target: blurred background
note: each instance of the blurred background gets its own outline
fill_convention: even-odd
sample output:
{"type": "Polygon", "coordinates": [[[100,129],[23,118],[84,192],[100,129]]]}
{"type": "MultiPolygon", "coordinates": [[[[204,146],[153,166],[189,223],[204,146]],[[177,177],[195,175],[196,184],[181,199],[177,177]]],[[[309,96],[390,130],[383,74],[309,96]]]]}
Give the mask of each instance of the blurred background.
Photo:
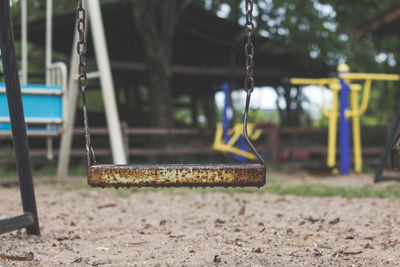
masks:
{"type": "MultiPolygon", "coordinates": [[[[116,104],[126,158],[130,163],[188,163],[237,162],[230,154],[213,149],[217,123],[226,119],[231,127],[243,119],[245,93],[243,89],[244,71],[244,45],[246,40],[243,28],[245,21],[244,0],[146,0],[100,1],[106,44],[109,58],[116,104]],[[229,84],[228,94],[222,90],[222,84],[229,84]]],[[[257,0],[254,9],[255,33],[253,38],[255,46],[255,86],[250,107],[249,121],[263,131],[254,144],[273,169],[314,170],[324,169],[327,155],[328,121],[322,110],[324,103],[330,109],[332,100],[332,91],[315,85],[303,86],[290,84],[291,77],[337,77],[337,65],[347,63],[353,72],[381,73],[398,73],[400,5],[392,0],[338,1],[306,0],[257,0]]],[[[377,167],[400,97],[399,82],[378,81],[373,83],[368,109],[360,118],[363,160],[363,171],[372,171],[377,167]]],[[[99,162],[113,162],[112,148],[102,91],[98,61],[95,52],[96,39],[88,26],[88,70],[96,76],[88,82],[87,100],[93,143],[99,162]]],[[[27,84],[46,84],[46,26],[46,0],[28,0],[27,5],[27,84]]],[[[65,63],[70,72],[75,46],[74,42],[76,1],[58,0],[52,4],[52,39],[51,55],[52,61],[65,63]]],[[[33,135],[29,140],[34,169],[55,174],[63,132],[58,135],[51,135],[51,146],[47,135],[33,135]]],[[[68,155],[71,174],[83,174],[85,169],[85,152],[80,101],[74,106],[69,99],[63,102],[66,109],[78,109],[73,119],[64,117],[73,123],[73,142],[68,155]]],[[[22,1],[12,0],[14,29],[18,58],[23,58],[22,1]]],[[[3,135],[0,140],[0,164],[7,171],[7,164],[13,162],[11,139],[3,135]]],[[[72,83],[70,77],[64,93],[67,97],[72,83]]]]}

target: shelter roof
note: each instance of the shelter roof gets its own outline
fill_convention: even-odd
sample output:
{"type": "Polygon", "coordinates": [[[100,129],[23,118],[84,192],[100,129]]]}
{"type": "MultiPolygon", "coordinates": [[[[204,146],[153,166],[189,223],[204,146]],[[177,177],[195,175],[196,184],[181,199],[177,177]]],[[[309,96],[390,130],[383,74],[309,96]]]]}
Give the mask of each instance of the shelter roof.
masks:
{"type": "MultiPolygon", "coordinates": [[[[228,80],[232,74],[237,80],[237,84],[242,85],[241,81],[244,71],[244,38],[243,27],[229,20],[221,18],[199,6],[191,4],[179,18],[177,30],[175,34],[172,61],[172,71],[175,79],[187,81],[194,77],[198,77],[209,80],[213,85],[228,80]]],[[[127,1],[102,4],[102,12],[107,41],[113,72],[126,72],[133,73],[146,71],[143,49],[134,20],[131,4],[127,1]]],[[[263,48],[270,40],[266,38],[259,37],[255,39],[255,73],[257,86],[277,85],[281,83],[283,78],[294,76],[319,76],[326,75],[327,70],[310,71],[306,64],[297,60],[292,54],[287,53],[275,54],[269,53],[263,48]]],[[[76,46],[72,43],[75,26],[75,12],[73,10],[53,16],[53,49],[67,55],[71,53],[71,48],[76,46]]],[[[41,18],[29,22],[29,41],[39,44],[44,46],[45,34],[45,19],[41,18]]],[[[89,34],[88,43],[89,58],[93,57],[93,42],[89,34]]],[[[20,27],[16,25],[14,29],[16,38],[20,37],[20,27]]]]}

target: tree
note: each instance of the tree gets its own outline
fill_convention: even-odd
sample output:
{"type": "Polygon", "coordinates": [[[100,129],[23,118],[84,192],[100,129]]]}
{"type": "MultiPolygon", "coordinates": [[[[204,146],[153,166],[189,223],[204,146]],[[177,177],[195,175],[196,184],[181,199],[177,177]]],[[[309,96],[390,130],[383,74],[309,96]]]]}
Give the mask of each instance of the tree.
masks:
{"type": "Polygon", "coordinates": [[[134,16],[137,28],[144,48],[145,58],[148,68],[148,84],[150,92],[150,110],[151,122],[153,126],[162,127],[170,127],[173,121],[170,100],[170,82],[172,77],[171,64],[171,57],[173,45],[173,39],[177,22],[181,13],[186,7],[190,1],[176,0],[166,0],[162,1],[156,0],[131,0],[133,7],[132,12],[134,16]]]}
{"type": "MultiPolygon", "coordinates": [[[[386,38],[384,42],[380,37],[368,36],[360,40],[355,40],[352,35],[352,31],[379,12],[393,4],[393,0],[373,0],[357,1],[339,0],[335,1],[327,0],[255,0],[255,6],[256,33],[268,39],[263,48],[272,54],[291,53],[310,72],[318,72],[335,73],[337,64],[347,62],[354,71],[363,72],[377,72],[396,73],[398,66],[396,61],[400,53],[399,49],[400,43],[399,38],[386,38]],[[377,57],[384,58],[377,61],[377,57]]],[[[378,83],[374,85],[377,93],[372,94],[371,105],[364,119],[376,122],[384,122],[393,111],[400,96],[400,90],[394,90],[393,84],[378,83]]],[[[282,124],[298,123],[300,114],[301,104],[304,100],[299,93],[294,92],[298,89],[289,87],[275,87],[279,100],[285,103],[285,109],[280,111],[282,124]]],[[[214,0],[214,10],[220,10],[224,4],[230,6],[229,18],[237,21],[243,19],[243,13],[240,13],[243,8],[243,2],[232,0],[214,0]]]]}
{"type": "MultiPolygon", "coordinates": [[[[334,73],[338,64],[346,61],[354,71],[385,72],[390,73],[397,72],[400,42],[399,38],[387,38],[383,41],[379,37],[368,36],[360,40],[355,40],[351,33],[356,27],[386,8],[393,4],[393,0],[371,0],[357,1],[339,0],[335,1],[327,0],[255,0],[254,17],[256,24],[256,34],[267,39],[262,48],[271,54],[290,53],[310,72],[334,73]]],[[[132,12],[143,44],[146,61],[148,68],[148,88],[150,93],[151,121],[153,126],[168,127],[172,125],[172,112],[170,104],[171,58],[173,39],[179,17],[189,3],[196,3],[204,6],[217,15],[223,10],[224,16],[233,21],[243,23],[244,19],[244,0],[124,0],[133,3],[132,12]]],[[[371,96],[371,104],[365,116],[366,120],[380,122],[385,121],[394,108],[400,96],[400,91],[392,84],[380,83],[371,96]]],[[[304,100],[300,93],[293,93],[299,89],[287,87],[274,88],[282,101],[287,104],[282,106],[294,108],[281,111],[281,123],[296,123],[300,121],[298,117],[303,112],[297,112],[304,100]]],[[[30,18],[45,15],[45,0],[29,0],[30,18]]],[[[74,1],[64,0],[54,1],[54,11],[57,12],[75,6],[74,1]]],[[[13,13],[18,15],[19,0],[13,0],[13,13]]],[[[101,0],[102,4],[107,1],[101,0]]]]}

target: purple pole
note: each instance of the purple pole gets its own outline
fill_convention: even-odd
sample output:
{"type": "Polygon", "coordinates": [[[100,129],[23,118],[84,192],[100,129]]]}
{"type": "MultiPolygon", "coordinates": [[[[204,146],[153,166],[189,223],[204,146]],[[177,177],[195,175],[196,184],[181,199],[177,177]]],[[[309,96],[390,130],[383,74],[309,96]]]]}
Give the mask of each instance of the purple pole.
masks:
{"type": "Polygon", "coordinates": [[[340,93],[340,145],[341,149],[340,158],[341,162],[340,166],[341,174],[344,175],[348,174],[350,169],[350,138],[349,123],[349,119],[345,117],[345,112],[349,106],[349,97],[350,89],[348,84],[342,79],[340,79],[341,90],[340,93]]]}

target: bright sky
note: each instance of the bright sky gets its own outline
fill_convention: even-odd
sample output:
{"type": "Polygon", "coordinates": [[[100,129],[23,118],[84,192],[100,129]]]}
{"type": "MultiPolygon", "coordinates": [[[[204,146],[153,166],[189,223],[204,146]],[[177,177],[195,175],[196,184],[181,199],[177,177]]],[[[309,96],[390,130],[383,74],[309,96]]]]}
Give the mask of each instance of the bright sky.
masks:
{"type": "MultiPolygon", "coordinates": [[[[261,108],[262,109],[274,110],[277,109],[276,100],[277,102],[277,95],[272,87],[258,87],[253,91],[250,106],[250,108],[255,109],[261,108]]],[[[306,86],[302,88],[304,96],[309,100],[309,103],[303,103],[303,108],[309,111],[313,118],[319,118],[322,111],[322,107],[323,101],[321,89],[317,86],[306,86]]],[[[225,96],[223,92],[217,92],[215,98],[217,106],[222,108],[224,104],[224,100],[225,96]]],[[[246,94],[244,90],[237,90],[232,93],[234,98],[240,98],[244,107],[246,94]]],[[[326,105],[329,109],[332,96],[331,90],[325,89],[323,93],[325,100],[326,105]]]]}

